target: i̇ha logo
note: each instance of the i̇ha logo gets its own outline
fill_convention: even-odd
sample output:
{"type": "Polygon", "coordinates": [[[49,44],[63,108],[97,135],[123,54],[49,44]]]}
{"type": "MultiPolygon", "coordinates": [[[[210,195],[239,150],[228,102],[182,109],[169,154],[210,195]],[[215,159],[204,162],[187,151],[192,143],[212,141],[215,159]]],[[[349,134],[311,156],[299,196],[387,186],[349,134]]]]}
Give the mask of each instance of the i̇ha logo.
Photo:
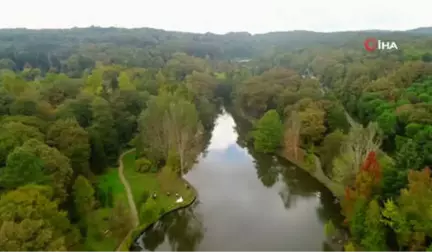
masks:
{"type": "Polygon", "coordinates": [[[364,42],[364,46],[366,50],[372,52],[376,50],[398,50],[398,46],[397,46],[396,42],[392,41],[382,41],[375,38],[367,38],[364,42]]]}

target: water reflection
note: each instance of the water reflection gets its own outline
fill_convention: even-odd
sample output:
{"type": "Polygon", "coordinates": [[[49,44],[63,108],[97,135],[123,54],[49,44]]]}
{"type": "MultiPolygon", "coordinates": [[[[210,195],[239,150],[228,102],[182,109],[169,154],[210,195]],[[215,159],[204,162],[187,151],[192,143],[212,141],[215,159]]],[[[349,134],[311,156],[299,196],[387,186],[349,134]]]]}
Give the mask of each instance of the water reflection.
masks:
{"type": "Polygon", "coordinates": [[[218,250],[322,250],[324,245],[323,224],[330,218],[337,219],[340,211],[333,203],[333,198],[329,192],[306,172],[293,166],[289,162],[267,155],[256,153],[245,144],[247,126],[236,120],[237,126],[231,115],[225,113],[218,117],[205,155],[201,155],[196,165],[185,177],[198,191],[198,202],[190,207],[168,215],[145,232],[137,243],[139,249],[148,250],[171,250],[175,251],[218,250]]]}
{"type": "Polygon", "coordinates": [[[198,203],[194,203],[191,207],[180,210],[168,215],[160,221],[155,224],[146,231],[141,238],[140,245],[146,249],[146,250],[153,251],[167,239],[168,250],[180,251],[191,250],[195,250],[195,249],[203,237],[203,226],[201,222],[198,218],[199,215],[195,215],[194,210],[198,203]]]}
{"type": "Polygon", "coordinates": [[[237,132],[234,130],[235,124],[233,117],[232,117],[224,111],[223,111],[222,115],[217,118],[215,124],[214,129],[212,133],[212,136],[208,150],[227,150],[231,146],[235,146],[238,136],[237,132]]]}
{"type": "Polygon", "coordinates": [[[253,157],[255,158],[253,162],[254,162],[255,169],[257,170],[257,176],[265,187],[271,187],[278,181],[280,172],[280,167],[275,158],[269,155],[255,153],[251,151],[253,157]]]}

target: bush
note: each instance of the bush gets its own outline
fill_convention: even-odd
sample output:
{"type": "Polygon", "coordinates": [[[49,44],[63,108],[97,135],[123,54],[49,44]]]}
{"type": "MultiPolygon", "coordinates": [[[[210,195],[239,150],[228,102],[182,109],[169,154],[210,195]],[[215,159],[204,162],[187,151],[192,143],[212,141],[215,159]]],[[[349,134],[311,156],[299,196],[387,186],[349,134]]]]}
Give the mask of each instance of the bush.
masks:
{"type": "Polygon", "coordinates": [[[314,173],[316,170],[315,156],[314,153],[308,153],[305,158],[305,167],[309,172],[314,173]]]}
{"type": "Polygon", "coordinates": [[[145,158],[140,158],[135,161],[136,171],[142,173],[148,172],[153,168],[152,163],[151,161],[145,158]]]}
{"type": "Polygon", "coordinates": [[[139,200],[139,205],[145,204],[149,198],[150,196],[149,192],[145,191],[141,194],[141,196],[139,200]]]}

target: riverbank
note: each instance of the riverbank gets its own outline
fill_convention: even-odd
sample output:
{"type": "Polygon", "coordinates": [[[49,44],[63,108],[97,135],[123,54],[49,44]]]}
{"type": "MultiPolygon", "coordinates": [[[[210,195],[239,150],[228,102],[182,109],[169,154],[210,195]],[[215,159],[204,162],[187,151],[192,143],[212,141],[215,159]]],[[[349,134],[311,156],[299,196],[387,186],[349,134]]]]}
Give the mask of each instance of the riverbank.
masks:
{"type": "Polygon", "coordinates": [[[133,149],[124,153],[121,160],[122,172],[126,182],[130,188],[130,195],[132,199],[132,203],[129,207],[134,207],[137,214],[138,224],[134,225],[134,229],[131,230],[117,249],[117,251],[128,251],[133,243],[145,229],[156,222],[165,215],[172,212],[190,205],[195,201],[197,195],[195,190],[187,181],[182,178],[172,179],[161,179],[158,173],[140,173],[135,171],[135,161],[136,153],[133,149]],[[139,219],[139,208],[142,203],[141,200],[143,194],[151,195],[153,194],[157,195],[155,199],[157,208],[155,211],[159,214],[153,219],[139,219]],[[183,198],[183,202],[177,204],[175,194],[177,193],[183,198]],[[170,195],[166,194],[169,189],[170,195]]]}
{"type": "MultiPolygon", "coordinates": [[[[324,172],[319,158],[317,155],[313,155],[314,159],[314,165],[309,164],[305,162],[301,162],[292,157],[289,156],[286,151],[280,150],[276,155],[286,160],[307,172],[313,177],[326,187],[336,197],[340,199],[344,196],[344,186],[330,179],[324,172]]],[[[231,113],[237,115],[240,120],[243,120],[251,125],[253,125],[256,119],[246,115],[242,110],[232,106],[229,110],[231,113]]],[[[306,150],[299,148],[299,152],[306,153],[306,150]]]]}
{"type": "MultiPolygon", "coordinates": [[[[314,157],[314,161],[315,167],[311,167],[311,165],[303,163],[301,163],[295,160],[295,159],[288,156],[285,151],[282,150],[276,153],[279,157],[283,158],[309,173],[310,175],[316,179],[327,188],[331,191],[334,196],[340,199],[344,196],[344,189],[343,185],[340,184],[331,180],[328,176],[327,177],[322,169],[322,168],[320,160],[315,154],[314,157]]],[[[301,151],[305,151],[306,150],[300,149],[301,151]]]]}

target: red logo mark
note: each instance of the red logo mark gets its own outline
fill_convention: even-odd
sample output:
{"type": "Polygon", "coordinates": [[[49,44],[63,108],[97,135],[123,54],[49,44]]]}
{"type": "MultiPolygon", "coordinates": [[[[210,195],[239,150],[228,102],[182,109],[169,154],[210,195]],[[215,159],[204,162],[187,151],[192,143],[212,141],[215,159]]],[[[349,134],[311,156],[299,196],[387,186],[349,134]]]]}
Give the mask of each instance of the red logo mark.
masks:
{"type": "Polygon", "coordinates": [[[376,50],[378,46],[378,40],[374,38],[367,38],[364,42],[364,46],[367,51],[371,52],[376,50]]]}

